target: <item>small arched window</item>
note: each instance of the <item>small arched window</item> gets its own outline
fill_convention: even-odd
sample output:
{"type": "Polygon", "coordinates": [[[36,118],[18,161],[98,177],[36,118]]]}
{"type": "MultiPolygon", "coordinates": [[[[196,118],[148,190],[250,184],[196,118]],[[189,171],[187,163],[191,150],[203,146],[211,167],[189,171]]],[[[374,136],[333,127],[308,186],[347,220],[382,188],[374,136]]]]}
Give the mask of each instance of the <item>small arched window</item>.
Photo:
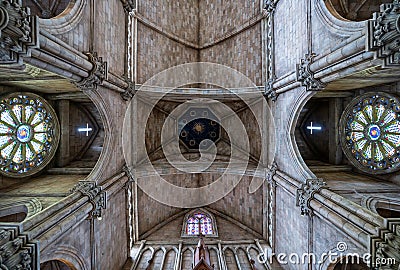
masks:
{"type": "Polygon", "coordinates": [[[217,230],[215,220],[213,216],[209,212],[202,209],[197,209],[194,211],[192,211],[186,215],[184,220],[182,232],[182,237],[196,237],[202,235],[208,237],[218,237],[217,230]]]}

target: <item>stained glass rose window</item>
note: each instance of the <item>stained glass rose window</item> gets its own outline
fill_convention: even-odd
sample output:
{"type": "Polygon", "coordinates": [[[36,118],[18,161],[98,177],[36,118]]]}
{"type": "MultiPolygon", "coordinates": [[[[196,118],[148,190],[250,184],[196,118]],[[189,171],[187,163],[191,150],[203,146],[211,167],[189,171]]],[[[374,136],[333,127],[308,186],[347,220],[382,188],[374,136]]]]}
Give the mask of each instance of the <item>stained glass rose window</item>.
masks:
{"type": "Polygon", "coordinates": [[[31,175],[41,170],[47,165],[54,155],[58,145],[59,139],[59,124],[55,113],[50,104],[40,96],[30,93],[13,93],[2,97],[0,101],[0,173],[12,177],[22,177],[31,175]]]}
{"type": "Polygon", "coordinates": [[[353,100],[346,108],[342,116],[340,124],[341,140],[343,150],[349,160],[358,168],[363,171],[370,173],[389,173],[400,169],[400,105],[399,100],[396,96],[386,93],[368,93],[353,100]]]}

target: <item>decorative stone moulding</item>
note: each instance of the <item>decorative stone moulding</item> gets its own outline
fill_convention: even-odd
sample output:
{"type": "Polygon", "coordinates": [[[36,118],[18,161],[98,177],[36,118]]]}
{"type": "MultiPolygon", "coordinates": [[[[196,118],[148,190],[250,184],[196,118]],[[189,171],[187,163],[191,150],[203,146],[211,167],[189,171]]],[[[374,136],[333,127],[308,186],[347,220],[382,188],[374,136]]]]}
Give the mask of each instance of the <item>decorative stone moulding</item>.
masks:
{"type": "Polygon", "coordinates": [[[0,226],[0,269],[39,269],[39,248],[38,243],[34,241],[30,241],[28,235],[22,234],[17,226],[0,226]]]}
{"type": "Polygon", "coordinates": [[[102,57],[98,57],[97,52],[89,52],[85,54],[88,56],[89,60],[93,65],[93,69],[89,72],[89,77],[85,78],[79,82],[76,83],[77,86],[83,90],[90,90],[97,89],[97,85],[102,85],[105,80],[107,80],[108,74],[108,66],[106,61],[103,61],[102,57]]]}
{"type": "Polygon", "coordinates": [[[384,61],[384,67],[389,67],[393,66],[398,67],[400,66],[400,4],[399,0],[395,0],[392,4],[382,4],[380,12],[374,12],[373,19],[368,21],[367,44],[367,51],[376,51],[376,57],[384,61]]]}
{"type": "Polygon", "coordinates": [[[301,186],[302,187],[297,190],[296,203],[297,206],[300,206],[301,210],[301,215],[313,215],[312,210],[310,207],[310,202],[314,197],[315,192],[319,192],[322,188],[326,186],[326,183],[321,179],[307,179],[306,183],[301,185],[301,186]]]}
{"type": "Polygon", "coordinates": [[[324,89],[326,85],[319,80],[314,77],[314,72],[311,71],[310,66],[312,63],[316,55],[315,53],[309,53],[311,54],[306,54],[304,59],[301,59],[300,63],[296,67],[296,71],[297,81],[300,81],[302,84],[302,86],[305,86],[307,91],[319,91],[324,89]]]}
{"type": "Polygon", "coordinates": [[[88,197],[90,202],[93,206],[93,208],[89,214],[89,218],[96,218],[100,220],[102,217],[102,209],[106,209],[107,198],[106,193],[107,192],[103,191],[101,186],[97,186],[97,183],[94,181],[79,181],[71,191],[72,192],[79,192],[83,195],[88,197]]]}
{"type": "Polygon", "coordinates": [[[371,263],[372,261],[371,269],[399,269],[400,265],[400,219],[390,219],[386,229],[381,229],[378,236],[371,237],[370,245],[371,263]],[[378,262],[386,262],[386,264],[378,264],[378,262]]]}
{"type": "Polygon", "coordinates": [[[367,93],[356,98],[348,105],[341,117],[339,129],[342,148],[346,156],[355,167],[367,173],[374,174],[382,174],[394,172],[400,169],[400,101],[398,97],[392,94],[381,92],[376,93],[367,93]]]}
{"type": "Polygon", "coordinates": [[[21,5],[21,1],[17,0],[2,0],[0,3],[0,65],[17,66],[22,65],[23,57],[30,57],[31,49],[39,47],[39,33],[37,17],[31,16],[29,8],[23,7],[21,5]]]}
{"type": "Polygon", "coordinates": [[[0,102],[0,173],[10,177],[24,177],[32,175],[42,170],[53,158],[59,143],[60,133],[59,123],[55,112],[48,102],[44,99],[36,94],[24,92],[16,92],[1,97],[0,102]]]}
{"type": "Polygon", "coordinates": [[[79,192],[83,195],[88,197],[90,202],[93,206],[93,208],[89,215],[90,218],[94,218],[101,219],[101,213],[102,209],[106,209],[107,205],[107,195],[105,191],[103,190],[101,186],[97,186],[97,183],[94,181],[79,181],[71,191],[72,192],[79,192]]]}

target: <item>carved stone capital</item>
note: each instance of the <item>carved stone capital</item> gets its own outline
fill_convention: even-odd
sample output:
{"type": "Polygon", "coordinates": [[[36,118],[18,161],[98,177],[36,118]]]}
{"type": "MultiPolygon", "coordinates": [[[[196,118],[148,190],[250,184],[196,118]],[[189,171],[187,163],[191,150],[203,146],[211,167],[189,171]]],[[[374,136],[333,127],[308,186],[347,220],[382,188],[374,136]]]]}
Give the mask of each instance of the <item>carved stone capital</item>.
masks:
{"type": "Polygon", "coordinates": [[[380,230],[378,236],[371,237],[370,248],[371,259],[372,265],[371,264],[372,269],[399,269],[400,265],[400,219],[390,219],[388,222],[387,228],[380,230]],[[387,265],[378,265],[377,262],[387,262],[387,265]]]}
{"type": "Polygon", "coordinates": [[[125,173],[129,180],[128,181],[124,186],[125,189],[129,188],[132,183],[135,182],[135,178],[134,174],[128,166],[128,165],[125,164],[122,169],[125,173]]]}
{"type": "Polygon", "coordinates": [[[106,80],[107,80],[108,72],[108,66],[106,61],[103,61],[102,57],[98,57],[97,52],[89,52],[85,54],[88,56],[88,57],[93,66],[92,70],[89,73],[89,77],[85,78],[79,82],[76,83],[77,86],[83,90],[91,90],[96,89],[98,85],[102,85],[105,79],[106,80]]]}
{"type": "Polygon", "coordinates": [[[39,37],[38,20],[36,16],[31,16],[29,8],[21,6],[21,1],[15,0],[2,0],[0,3],[0,64],[5,65],[18,66],[22,64],[22,57],[26,56],[30,57],[31,48],[39,48],[39,37]]]}
{"type": "Polygon", "coordinates": [[[273,0],[264,0],[263,7],[264,10],[268,13],[274,13],[276,9],[277,1],[273,0]]]}
{"type": "Polygon", "coordinates": [[[271,99],[274,103],[277,100],[278,96],[278,95],[274,89],[273,87],[273,83],[276,81],[274,79],[270,79],[265,86],[264,92],[264,96],[269,99],[271,99]]]}
{"type": "Polygon", "coordinates": [[[136,5],[135,0],[121,0],[124,10],[126,13],[130,13],[132,10],[136,9],[136,5]]]}
{"type": "Polygon", "coordinates": [[[300,81],[302,84],[302,86],[305,86],[307,91],[319,91],[325,88],[325,84],[320,81],[314,77],[314,73],[310,70],[310,65],[312,64],[314,57],[315,59],[316,54],[312,53],[310,54],[306,54],[304,59],[301,59],[300,64],[297,64],[296,69],[297,81],[300,81]]]}
{"type": "Polygon", "coordinates": [[[33,241],[30,241],[28,236],[24,234],[19,233],[19,228],[16,226],[0,226],[0,269],[39,269],[39,250],[37,242],[33,241]]]}
{"type": "Polygon", "coordinates": [[[375,51],[377,58],[384,60],[384,66],[400,66],[400,2],[396,0],[391,4],[382,4],[380,12],[374,12],[373,19],[368,21],[368,34],[367,41],[368,39],[367,49],[370,51],[375,51]]]}
{"type": "Polygon", "coordinates": [[[79,181],[71,191],[72,192],[79,192],[83,195],[88,197],[90,202],[93,206],[93,208],[90,213],[88,217],[93,218],[101,219],[102,215],[102,209],[106,209],[106,205],[107,199],[106,192],[101,189],[103,188],[99,186],[98,187],[96,182],[94,181],[79,181]]]}
{"type": "Polygon", "coordinates": [[[268,170],[266,174],[266,179],[270,184],[274,182],[273,180],[273,176],[276,174],[277,168],[278,170],[277,164],[278,163],[274,162],[273,163],[269,169],[268,170]]]}
{"type": "Polygon", "coordinates": [[[126,87],[125,92],[124,92],[120,94],[123,100],[128,101],[129,101],[133,98],[136,93],[135,83],[129,80],[127,80],[128,86],[126,87]]]}
{"type": "Polygon", "coordinates": [[[321,179],[308,179],[305,184],[301,184],[301,188],[297,189],[296,204],[298,206],[300,206],[301,210],[301,215],[312,215],[312,211],[310,207],[310,201],[314,198],[314,194],[322,189],[327,184],[321,179]]]}

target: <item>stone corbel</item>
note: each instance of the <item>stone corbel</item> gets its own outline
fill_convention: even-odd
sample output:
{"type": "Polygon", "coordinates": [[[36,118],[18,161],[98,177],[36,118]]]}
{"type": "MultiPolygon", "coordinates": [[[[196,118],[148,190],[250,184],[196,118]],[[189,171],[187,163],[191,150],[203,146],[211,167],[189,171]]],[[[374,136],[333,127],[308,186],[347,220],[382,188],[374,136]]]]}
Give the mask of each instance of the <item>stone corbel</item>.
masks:
{"type": "Polygon", "coordinates": [[[136,5],[135,0],[121,0],[123,7],[125,12],[129,14],[132,10],[136,9],[136,5]]]}
{"type": "Polygon", "coordinates": [[[371,264],[372,269],[376,268],[383,269],[397,269],[400,265],[400,219],[392,219],[388,221],[388,225],[386,229],[379,231],[379,236],[371,237],[370,248],[371,259],[372,265],[371,264]],[[381,265],[377,264],[377,262],[387,262],[386,266],[383,264],[381,265]],[[395,262],[392,261],[395,260],[395,262]]]}
{"type": "Polygon", "coordinates": [[[128,177],[128,181],[125,183],[124,187],[125,189],[129,188],[130,185],[134,182],[135,182],[135,177],[131,170],[129,169],[128,165],[125,164],[122,169],[123,173],[124,171],[127,177],[128,177]]]}
{"type": "Polygon", "coordinates": [[[0,269],[39,269],[39,252],[38,243],[34,241],[30,241],[28,235],[23,234],[19,233],[19,228],[16,226],[0,226],[0,269]]]}
{"type": "Polygon", "coordinates": [[[274,182],[273,178],[276,173],[278,169],[276,161],[275,163],[274,161],[268,170],[267,170],[266,174],[266,178],[267,182],[271,184],[272,183],[274,182]]]}
{"type": "Polygon", "coordinates": [[[297,81],[301,82],[303,87],[304,86],[305,86],[307,91],[319,91],[324,89],[326,85],[319,80],[314,78],[314,72],[311,71],[310,66],[312,64],[314,57],[315,59],[316,54],[312,53],[309,54],[306,54],[304,59],[301,59],[300,64],[297,64],[296,69],[297,81]]]}
{"type": "Polygon", "coordinates": [[[367,44],[367,51],[375,51],[377,58],[384,60],[384,66],[400,66],[400,0],[396,0],[391,4],[382,4],[379,12],[374,13],[373,19],[368,21],[367,44]]]}
{"type": "Polygon", "coordinates": [[[89,214],[89,218],[96,218],[100,220],[102,217],[102,209],[106,209],[107,198],[106,194],[107,193],[101,189],[103,188],[99,186],[98,187],[96,182],[94,181],[79,181],[71,191],[72,192],[79,192],[83,195],[88,197],[90,202],[93,206],[93,208],[89,214]]]}
{"type": "Polygon", "coordinates": [[[76,83],[77,86],[83,90],[90,90],[97,89],[97,85],[102,85],[105,80],[107,80],[108,72],[108,66],[106,61],[103,61],[102,57],[98,57],[97,52],[89,52],[85,54],[88,56],[88,57],[93,66],[92,70],[89,72],[89,76],[76,83]]]}
{"type": "Polygon", "coordinates": [[[30,10],[26,7],[22,7],[22,2],[19,0],[2,0],[0,3],[0,64],[5,65],[10,67],[22,65],[23,60],[22,57],[30,57],[31,49],[39,47],[39,38],[38,17],[30,15],[30,10]]]}
{"type": "Polygon", "coordinates": [[[128,101],[129,101],[135,96],[136,92],[137,92],[135,87],[135,83],[129,80],[127,80],[128,85],[125,89],[125,92],[124,92],[120,94],[123,100],[128,101]]]}
{"type": "Polygon", "coordinates": [[[312,210],[310,207],[310,201],[314,198],[314,194],[318,192],[327,185],[326,184],[322,179],[307,179],[306,183],[301,185],[301,188],[297,189],[296,202],[296,206],[299,206],[301,210],[301,215],[313,215],[312,210]]]}
{"type": "Polygon", "coordinates": [[[274,79],[270,79],[265,86],[264,93],[263,93],[266,98],[272,100],[274,103],[277,100],[278,96],[278,95],[273,87],[273,83],[276,81],[274,79]]]}

